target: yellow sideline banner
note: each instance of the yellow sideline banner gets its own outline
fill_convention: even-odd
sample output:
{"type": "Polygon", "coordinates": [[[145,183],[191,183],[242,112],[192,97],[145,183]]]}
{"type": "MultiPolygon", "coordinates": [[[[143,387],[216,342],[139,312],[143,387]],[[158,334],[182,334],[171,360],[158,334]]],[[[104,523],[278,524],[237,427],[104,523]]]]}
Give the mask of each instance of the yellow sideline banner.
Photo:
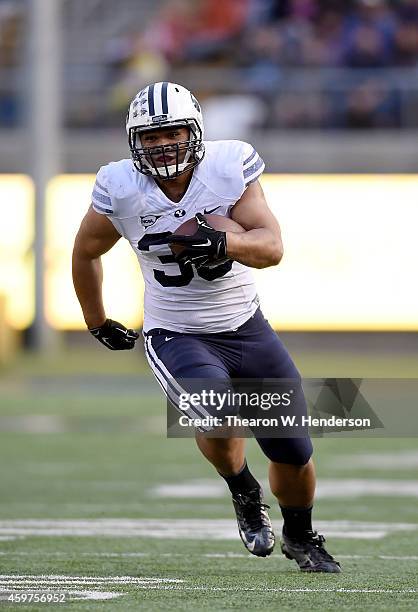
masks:
{"type": "Polygon", "coordinates": [[[0,204],[2,212],[0,226],[0,294],[4,300],[4,315],[6,323],[15,329],[23,329],[29,326],[34,316],[34,302],[35,298],[33,245],[34,233],[34,193],[33,184],[30,178],[24,175],[16,174],[11,175],[1,174],[0,179],[0,204]]]}
{"type": "Polygon", "coordinates": [[[264,175],[262,183],[268,201],[282,227],[285,255],[278,269],[268,269],[256,275],[264,310],[276,329],[297,330],[418,330],[418,301],[416,229],[418,225],[418,175],[264,175]]]}
{"type": "MultiPolygon", "coordinates": [[[[418,330],[418,300],[416,232],[418,225],[418,175],[264,175],[261,182],[270,206],[281,224],[285,251],[284,258],[278,267],[254,271],[264,313],[277,330],[385,330],[418,330]]],[[[47,308],[46,316],[50,324],[58,329],[84,329],[84,324],[71,281],[71,254],[74,238],[81,220],[89,205],[94,175],[62,175],[54,178],[49,184],[47,196],[47,242],[45,247],[47,308]]],[[[33,187],[29,178],[21,175],[1,175],[0,180],[0,199],[4,213],[0,231],[0,294],[7,296],[6,317],[12,327],[25,328],[33,318],[34,287],[33,268],[33,187]]],[[[137,260],[128,243],[122,240],[103,258],[104,276],[104,300],[110,316],[132,326],[140,326],[142,321],[143,283],[137,260]]]]}

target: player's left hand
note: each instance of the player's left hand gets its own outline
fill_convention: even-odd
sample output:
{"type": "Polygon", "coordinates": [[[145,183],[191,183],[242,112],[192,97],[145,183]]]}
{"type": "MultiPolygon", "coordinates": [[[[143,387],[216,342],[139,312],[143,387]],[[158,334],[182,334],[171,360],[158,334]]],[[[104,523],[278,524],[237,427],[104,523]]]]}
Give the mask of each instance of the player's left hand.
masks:
{"type": "Polygon", "coordinates": [[[197,224],[197,231],[192,236],[182,235],[173,235],[167,238],[167,243],[170,244],[184,245],[185,248],[176,256],[176,261],[188,262],[193,263],[197,268],[215,263],[221,260],[226,259],[227,255],[226,232],[216,230],[209,224],[201,213],[197,213],[195,217],[197,224]]]}

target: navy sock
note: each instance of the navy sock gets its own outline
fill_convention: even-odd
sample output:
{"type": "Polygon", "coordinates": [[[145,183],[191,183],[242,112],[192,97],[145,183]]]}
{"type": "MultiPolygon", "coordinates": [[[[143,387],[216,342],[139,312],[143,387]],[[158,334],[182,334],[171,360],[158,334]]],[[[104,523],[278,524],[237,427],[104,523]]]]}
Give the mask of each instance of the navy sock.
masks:
{"type": "Polygon", "coordinates": [[[247,462],[245,461],[244,465],[238,474],[227,476],[220,474],[226,482],[230,490],[233,495],[239,493],[245,493],[250,491],[256,488],[261,488],[258,482],[251,473],[247,465],[247,462]]]}
{"type": "Polygon", "coordinates": [[[283,532],[289,537],[296,538],[307,531],[312,531],[312,506],[306,507],[284,507],[280,506],[281,511],[284,521],[283,532]]]}

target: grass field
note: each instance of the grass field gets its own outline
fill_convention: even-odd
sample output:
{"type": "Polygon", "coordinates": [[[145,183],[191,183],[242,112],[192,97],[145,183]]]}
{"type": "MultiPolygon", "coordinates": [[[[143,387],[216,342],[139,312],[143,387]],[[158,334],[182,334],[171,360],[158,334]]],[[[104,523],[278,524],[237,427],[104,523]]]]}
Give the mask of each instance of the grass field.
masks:
{"type": "MultiPolygon", "coordinates": [[[[3,371],[0,380],[0,591],[66,593],[66,607],[72,610],[295,610],[416,610],[418,606],[418,445],[416,439],[315,439],[315,453],[319,483],[315,515],[316,526],[327,538],[329,551],[342,562],[342,575],[304,575],[276,549],[272,557],[263,560],[247,554],[239,539],[228,493],[210,465],[197,452],[193,440],[174,440],[165,438],[165,404],[145,365],[131,354],[109,353],[98,348],[87,353],[76,351],[54,359],[36,360],[27,356],[3,371]]],[[[322,376],[315,368],[327,368],[327,374],[358,375],[359,361],[345,355],[322,355],[320,363],[309,355],[299,355],[304,375],[322,376]]],[[[248,461],[256,477],[265,482],[267,462],[252,439],[248,444],[248,461]]],[[[390,357],[380,356],[371,366],[374,377],[390,366],[390,357]]],[[[277,535],[281,530],[280,514],[265,485],[277,535]]],[[[24,604],[23,610],[43,610],[47,604],[24,604]]],[[[3,609],[18,609],[22,604],[1,603],[3,609]]],[[[414,361],[405,358],[411,377],[414,361]]],[[[397,376],[392,360],[390,376],[397,376]]]]}

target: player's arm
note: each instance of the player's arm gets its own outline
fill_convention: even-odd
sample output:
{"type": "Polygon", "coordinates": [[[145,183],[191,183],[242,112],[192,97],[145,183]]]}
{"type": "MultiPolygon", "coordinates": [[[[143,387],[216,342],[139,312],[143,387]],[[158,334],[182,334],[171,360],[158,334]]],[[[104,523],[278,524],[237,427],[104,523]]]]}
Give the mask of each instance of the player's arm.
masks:
{"type": "Polygon", "coordinates": [[[136,331],[127,328],[122,324],[107,318],[105,312],[102,295],[102,287],[103,273],[101,261],[101,256],[112,248],[121,237],[109,219],[90,208],[83,220],[75,240],[73,252],[73,279],[75,290],[81,306],[87,327],[96,339],[111,350],[124,350],[133,348],[139,335],[136,331]]]}
{"type": "Polygon", "coordinates": [[[103,276],[101,256],[112,248],[121,237],[109,219],[90,208],[84,218],[82,222],[76,237],[73,252],[72,262],[73,280],[76,293],[81,306],[86,324],[88,328],[95,328],[103,325],[106,319],[102,296],[102,284],[103,276]]]}
{"type": "Polygon", "coordinates": [[[250,267],[263,268],[276,265],[280,262],[283,255],[283,247],[279,223],[269,208],[259,181],[255,181],[248,186],[244,193],[231,210],[231,218],[242,226],[247,232],[241,233],[227,232],[226,236],[227,250],[228,257],[250,267]]]}
{"type": "Polygon", "coordinates": [[[283,256],[283,248],[280,229],[278,222],[268,207],[261,185],[256,181],[249,185],[244,193],[234,206],[232,210],[232,219],[240,224],[246,231],[242,233],[227,232],[217,231],[209,224],[201,213],[196,213],[197,231],[192,235],[174,235],[162,238],[159,244],[177,244],[186,246],[176,257],[177,260],[194,264],[197,268],[221,261],[226,257],[240,262],[250,267],[261,268],[277,265],[283,256]]]}

